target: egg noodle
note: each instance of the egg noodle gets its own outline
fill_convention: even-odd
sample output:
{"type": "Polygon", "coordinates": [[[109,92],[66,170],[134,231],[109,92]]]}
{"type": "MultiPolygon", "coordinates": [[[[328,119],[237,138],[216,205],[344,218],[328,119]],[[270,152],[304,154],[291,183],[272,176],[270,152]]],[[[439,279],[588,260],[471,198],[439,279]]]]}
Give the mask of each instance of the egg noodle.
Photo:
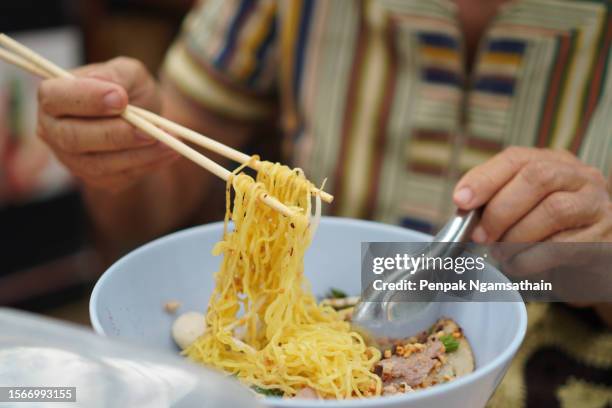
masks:
{"type": "Polygon", "coordinates": [[[263,161],[255,179],[237,169],[227,184],[224,238],[213,248],[213,255],[223,254],[221,269],[215,275],[216,286],[210,299],[206,319],[206,332],[183,352],[191,359],[225,371],[236,376],[244,383],[264,389],[282,391],[285,396],[292,396],[305,387],[313,388],[320,397],[341,399],[377,395],[381,394],[381,379],[370,370],[380,358],[379,350],[367,346],[360,335],[351,331],[350,326],[331,307],[318,304],[304,276],[304,254],[311,241],[311,185],[301,170],[263,161]],[[270,194],[295,211],[293,218],[284,216],[260,202],[258,196],[270,194]],[[234,191],[233,209],[230,203],[231,187],[234,191]],[[227,230],[230,219],[234,226],[232,231],[227,230]]]}

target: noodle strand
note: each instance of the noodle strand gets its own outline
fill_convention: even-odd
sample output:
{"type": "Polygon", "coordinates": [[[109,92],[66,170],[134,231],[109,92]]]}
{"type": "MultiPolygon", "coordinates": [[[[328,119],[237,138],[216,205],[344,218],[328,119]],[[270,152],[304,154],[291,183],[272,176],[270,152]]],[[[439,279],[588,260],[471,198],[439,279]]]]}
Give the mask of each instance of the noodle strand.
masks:
{"type": "Polygon", "coordinates": [[[256,180],[237,169],[228,182],[226,193],[226,213],[223,240],[214,247],[213,254],[223,256],[222,266],[215,276],[215,289],[210,299],[206,319],[207,331],[183,352],[191,359],[235,375],[246,384],[267,389],[279,389],[287,396],[295,396],[302,388],[311,387],[320,397],[341,399],[381,394],[381,379],[370,370],[380,358],[380,351],[367,346],[359,334],[351,331],[350,327],[333,308],[317,304],[304,276],[303,263],[305,251],[310,244],[312,232],[310,223],[312,186],[301,170],[262,161],[256,180]],[[260,203],[258,197],[267,194],[272,195],[295,211],[296,216],[286,217],[260,203]],[[230,209],[231,187],[235,193],[233,205],[230,209]],[[229,226],[230,219],[233,223],[233,231],[229,226]]]}

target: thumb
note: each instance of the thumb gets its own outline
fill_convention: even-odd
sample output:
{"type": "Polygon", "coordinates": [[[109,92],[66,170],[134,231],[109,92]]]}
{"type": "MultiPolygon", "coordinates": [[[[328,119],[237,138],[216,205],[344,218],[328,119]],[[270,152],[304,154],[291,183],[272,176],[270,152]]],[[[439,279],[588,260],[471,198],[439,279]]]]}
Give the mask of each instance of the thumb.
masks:
{"type": "Polygon", "coordinates": [[[160,104],[160,99],[155,81],[146,68],[141,62],[135,59],[126,57],[118,57],[107,62],[84,67],[79,74],[86,77],[111,82],[123,87],[129,96],[130,103],[154,111],[159,111],[160,104]]]}

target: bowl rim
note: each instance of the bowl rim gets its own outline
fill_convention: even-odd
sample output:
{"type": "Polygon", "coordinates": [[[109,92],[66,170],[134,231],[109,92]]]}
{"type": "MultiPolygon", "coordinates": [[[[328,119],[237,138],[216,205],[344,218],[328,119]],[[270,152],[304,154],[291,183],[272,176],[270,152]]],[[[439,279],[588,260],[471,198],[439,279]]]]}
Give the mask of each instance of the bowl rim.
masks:
{"type": "MultiPolygon", "coordinates": [[[[362,399],[340,400],[307,400],[274,398],[266,397],[260,399],[266,403],[276,407],[308,408],[313,406],[330,407],[370,408],[403,402],[415,402],[435,396],[473,383],[510,361],[522,343],[527,329],[527,312],[525,304],[518,292],[513,291],[521,301],[511,302],[517,310],[519,319],[518,329],[507,348],[489,362],[476,368],[473,372],[450,382],[437,385],[417,392],[383,397],[377,397],[362,399]]],[[[96,312],[96,307],[100,292],[112,274],[133,256],[157,246],[163,245],[165,241],[202,233],[209,230],[213,230],[223,226],[223,220],[177,231],[155,239],[131,251],[112,264],[100,277],[93,288],[90,298],[89,305],[90,320],[94,331],[100,335],[109,336],[104,330],[96,312]]],[[[378,222],[343,217],[323,216],[320,223],[329,224],[339,224],[380,228],[398,232],[405,232],[410,229],[395,225],[378,222]]],[[[424,241],[431,240],[432,236],[418,231],[410,230],[410,232],[422,236],[424,241]]],[[[497,269],[493,268],[495,273],[502,274],[497,269]]]]}

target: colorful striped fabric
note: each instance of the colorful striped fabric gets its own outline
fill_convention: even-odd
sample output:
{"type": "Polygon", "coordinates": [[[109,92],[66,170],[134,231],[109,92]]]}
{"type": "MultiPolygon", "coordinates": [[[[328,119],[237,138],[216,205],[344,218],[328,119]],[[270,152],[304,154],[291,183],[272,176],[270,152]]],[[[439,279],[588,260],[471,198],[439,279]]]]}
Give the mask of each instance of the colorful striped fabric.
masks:
{"type": "Polygon", "coordinates": [[[330,210],[340,215],[375,219],[429,230],[436,227],[452,210],[450,196],[456,180],[466,171],[510,145],[562,148],[572,151],[584,161],[608,173],[612,159],[612,69],[610,52],[612,36],[612,3],[602,0],[527,0],[510,2],[503,6],[483,37],[471,75],[465,72],[463,40],[454,3],[449,0],[205,0],[189,15],[181,37],[167,55],[165,74],[195,102],[220,113],[243,120],[262,119],[280,107],[286,138],[286,149],[294,165],[302,167],[315,183],[327,178],[327,188],[337,196],[330,210]]]}

